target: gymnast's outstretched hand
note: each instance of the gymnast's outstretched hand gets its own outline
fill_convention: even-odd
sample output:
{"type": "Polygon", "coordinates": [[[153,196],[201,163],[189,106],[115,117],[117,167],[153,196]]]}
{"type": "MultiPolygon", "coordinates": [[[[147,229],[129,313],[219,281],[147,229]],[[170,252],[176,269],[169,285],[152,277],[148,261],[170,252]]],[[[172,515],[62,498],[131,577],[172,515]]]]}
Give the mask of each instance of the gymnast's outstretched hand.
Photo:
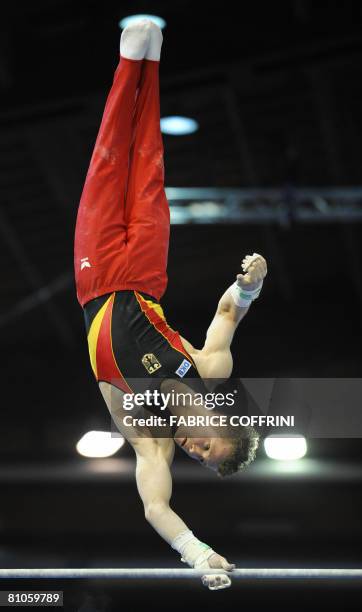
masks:
{"type": "Polygon", "coordinates": [[[235,568],[235,564],[228,563],[227,559],[216,553],[213,553],[208,559],[198,566],[196,564],[195,568],[200,569],[217,569],[224,570],[218,574],[206,574],[202,576],[202,584],[210,589],[208,590],[218,590],[227,588],[231,586],[231,579],[225,572],[231,572],[235,568]]]}
{"type": "Polygon", "coordinates": [[[246,255],[243,260],[241,266],[244,274],[237,274],[237,282],[239,286],[248,291],[252,291],[260,287],[267,273],[267,263],[264,257],[257,253],[253,253],[253,255],[246,255]]]}

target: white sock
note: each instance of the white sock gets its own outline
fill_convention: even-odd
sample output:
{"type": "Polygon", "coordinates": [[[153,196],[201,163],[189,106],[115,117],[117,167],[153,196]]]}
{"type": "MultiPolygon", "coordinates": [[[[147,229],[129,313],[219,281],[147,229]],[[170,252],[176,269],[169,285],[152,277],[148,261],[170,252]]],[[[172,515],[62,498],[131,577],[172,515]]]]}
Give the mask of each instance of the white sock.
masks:
{"type": "Polygon", "coordinates": [[[127,26],[122,33],[120,43],[120,53],[122,57],[134,60],[140,60],[145,57],[150,41],[150,36],[151,24],[150,20],[143,20],[127,26]]]}
{"type": "Polygon", "coordinates": [[[154,22],[150,22],[150,38],[148,48],[146,53],[145,58],[149,60],[158,61],[160,60],[161,50],[163,40],[163,36],[161,30],[154,22]]]}

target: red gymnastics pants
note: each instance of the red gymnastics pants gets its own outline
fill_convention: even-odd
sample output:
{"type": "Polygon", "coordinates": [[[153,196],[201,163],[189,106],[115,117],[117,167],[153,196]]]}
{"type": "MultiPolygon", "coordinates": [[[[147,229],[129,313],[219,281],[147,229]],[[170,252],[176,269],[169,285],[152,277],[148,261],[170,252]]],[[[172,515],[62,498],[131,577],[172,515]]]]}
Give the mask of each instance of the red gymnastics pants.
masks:
{"type": "Polygon", "coordinates": [[[75,275],[78,300],[82,306],[94,298],[118,290],[134,290],[144,292],[159,300],[165,291],[167,284],[167,262],[170,220],[168,203],[164,191],[163,145],[160,128],[159,77],[159,62],[147,60],[131,60],[121,57],[108,98],[84,187],[78,211],[75,236],[75,275]]]}

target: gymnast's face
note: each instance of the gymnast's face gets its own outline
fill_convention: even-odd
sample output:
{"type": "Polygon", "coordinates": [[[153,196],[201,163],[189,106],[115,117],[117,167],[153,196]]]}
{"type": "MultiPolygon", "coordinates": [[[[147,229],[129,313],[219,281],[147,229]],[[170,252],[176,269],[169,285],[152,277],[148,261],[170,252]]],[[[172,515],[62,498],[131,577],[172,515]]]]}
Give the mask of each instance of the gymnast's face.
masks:
{"type": "Polygon", "coordinates": [[[218,466],[230,453],[232,447],[230,441],[226,438],[206,437],[208,438],[184,437],[180,438],[174,438],[175,441],[181,449],[189,455],[189,456],[210,469],[217,471],[218,466]]]}

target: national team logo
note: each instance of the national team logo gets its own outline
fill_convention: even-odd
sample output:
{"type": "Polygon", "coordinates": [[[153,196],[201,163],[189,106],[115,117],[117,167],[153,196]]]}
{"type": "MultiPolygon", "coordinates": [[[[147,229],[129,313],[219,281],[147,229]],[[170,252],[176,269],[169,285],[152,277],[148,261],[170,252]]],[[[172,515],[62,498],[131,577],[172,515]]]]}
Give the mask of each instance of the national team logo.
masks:
{"type": "Polygon", "coordinates": [[[155,355],[151,353],[149,354],[145,354],[142,358],[142,363],[143,365],[146,369],[149,374],[152,374],[161,367],[161,364],[155,356],[155,355]]]}
{"type": "Polygon", "coordinates": [[[183,361],[178,368],[175,373],[181,378],[185,376],[185,375],[191,367],[191,363],[185,359],[183,361]]]}
{"type": "Polygon", "coordinates": [[[90,268],[91,266],[90,262],[88,257],[87,257],[80,259],[81,263],[80,269],[83,270],[85,268],[90,268]]]}

